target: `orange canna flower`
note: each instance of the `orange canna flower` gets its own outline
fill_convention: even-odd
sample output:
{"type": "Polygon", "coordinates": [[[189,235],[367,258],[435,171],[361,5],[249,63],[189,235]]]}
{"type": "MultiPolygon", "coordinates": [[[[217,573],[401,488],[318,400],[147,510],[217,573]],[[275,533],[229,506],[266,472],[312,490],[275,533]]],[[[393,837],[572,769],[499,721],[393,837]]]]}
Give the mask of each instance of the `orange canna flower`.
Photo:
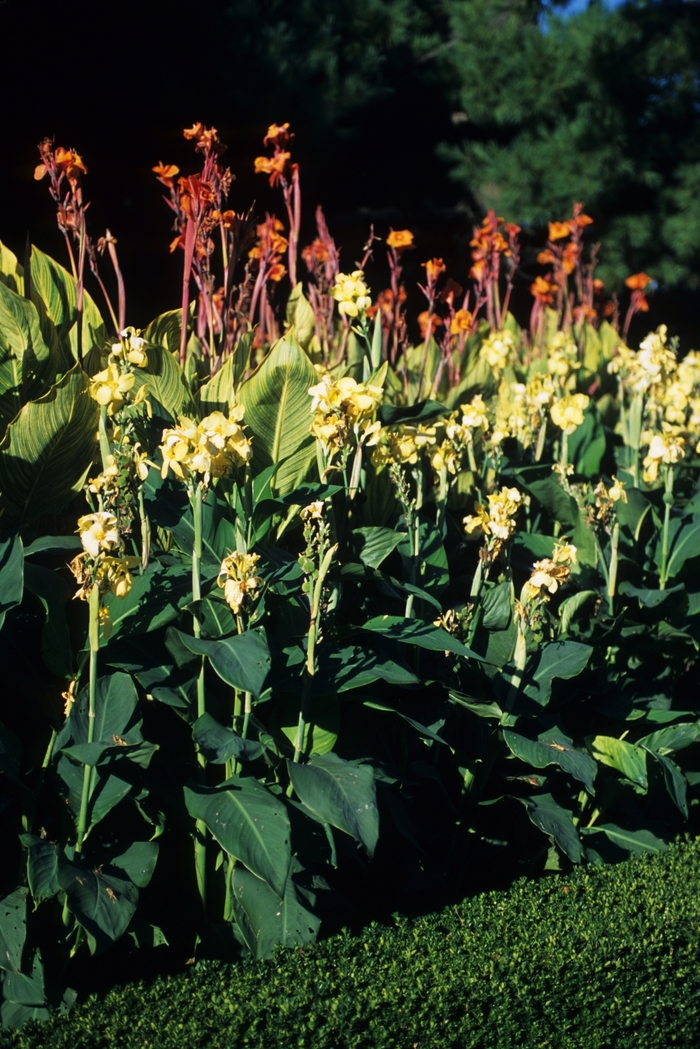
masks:
{"type": "Polygon", "coordinates": [[[179,235],[171,241],[169,248],[170,253],[172,253],[179,247],[184,247],[184,237],[181,235],[179,235]]]}
{"type": "Polygon", "coordinates": [[[423,311],[417,318],[420,328],[421,338],[425,339],[428,335],[428,328],[431,336],[437,327],[444,325],[442,320],[437,314],[431,314],[427,311],[423,311]]]}
{"type": "Polygon", "coordinates": [[[156,175],[159,181],[169,187],[173,185],[172,179],[179,173],[179,168],[175,165],[171,164],[167,165],[160,162],[151,169],[156,175]]]}
{"type": "Polygon", "coordinates": [[[329,251],[327,247],[320,238],[315,238],[313,242],[304,249],[301,254],[309,270],[313,270],[314,264],[323,264],[329,259],[329,251]]]}
{"type": "Polygon", "coordinates": [[[592,283],[593,283],[593,288],[596,293],[602,292],[605,286],[603,280],[599,278],[595,278],[592,283]]]}
{"type": "Polygon", "coordinates": [[[550,305],[553,301],[553,294],[556,290],[556,284],[551,283],[549,280],[538,276],[535,281],[530,287],[530,291],[539,303],[543,305],[550,305]]]}
{"type": "Polygon", "coordinates": [[[506,223],[503,228],[505,233],[510,237],[514,237],[518,235],[521,231],[521,227],[514,223],[506,223]]]}
{"type": "Polygon", "coordinates": [[[543,265],[554,264],[556,261],[556,257],[550,249],[546,249],[537,255],[537,262],[543,265]]]}
{"type": "Polygon", "coordinates": [[[274,144],[276,146],[285,147],[294,137],[293,133],[289,133],[289,122],[282,125],[271,124],[268,128],[267,133],[263,140],[264,145],[274,144]]]}
{"type": "Polygon", "coordinates": [[[199,139],[204,131],[204,125],[200,122],[196,122],[191,128],[183,130],[183,134],[186,139],[191,140],[196,138],[199,139]]]}
{"type": "Polygon", "coordinates": [[[644,272],[642,272],[630,276],[625,279],[626,286],[632,290],[643,290],[652,282],[652,278],[644,272]]]}
{"type": "Polygon", "coordinates": [[[412,233],[408,230],[403,230],[395,231],[391,228],[390,232],[386,239],[387,246],[396,250],[401,250],[412,246],[414,237],[412,233]]]}
{"type": "Polygon", "coordinates": [[[441,273],[445,271],[446,267],[442,259],[434,258],[420,265],[427,269],[426,270],[427,279],[429,283],[434,283],[438,278],[441,273]]]}
{"type": "Polygon", "coordinates": [[[562,268],[567,275],[573,272],[580,253],[580,247],[574,242],[569,242],[565,247],[562,256],[562,268]]]}
{"type": "Polygon", "coordinates": [[[455,314],[452,320],[450,328],[451,334],[459,334],[463,332],[470,332],[473,316],[469,310],[463,309],[459,309],[455,314]]]}
{"type": "Polygon", "coordinates": [[[572,221],[579,227],[584,227],[593,223],[594,221],[591,217],[583,213],[576,215],[572,221]]]}
{"type": "Polygon", "coordinates": [[[35,167],[33,176],[36,181],[40,180],[43,178],[47,171],[46,165],[44,163],[40,163],[35,167]]]}
{"type": "Polygon", "coordinates": [[[569,236],[571,230],[568,222],[550,222],[548,225],[548,237],[551,242],[569,236]]]}
{"type": "Polygon", "coordinates": [[[475,260],[474,264],[470,270],[470,277],[476,281],[479,282],[483,281],[486,275],[488,267],[486,259],[480,258],[475,260]]]}
{"type": "Polygon", "coordinates": [[[589,306],[579,305],[573,309],[573,315],[574,323],[580,324],[585,320],[592,322],[597,319],[597,312],[595,308],[589,306]]]}
{"type": "Polygon", "coordinates": [[[290,159],[291,154],[287,152],[280,152],[270,159],[262,156],[255,158],[255,173],[262,173],[270,175],[269,184],[274,187],[284,173],[286,165],[290,159]]]}
{"type": "Polygon", "coordinates": [[[275,262],[269,270],[268,278],[273,281],[278,282],[282,280],[287,272],[285,266],[279,262],[275,262]]]}

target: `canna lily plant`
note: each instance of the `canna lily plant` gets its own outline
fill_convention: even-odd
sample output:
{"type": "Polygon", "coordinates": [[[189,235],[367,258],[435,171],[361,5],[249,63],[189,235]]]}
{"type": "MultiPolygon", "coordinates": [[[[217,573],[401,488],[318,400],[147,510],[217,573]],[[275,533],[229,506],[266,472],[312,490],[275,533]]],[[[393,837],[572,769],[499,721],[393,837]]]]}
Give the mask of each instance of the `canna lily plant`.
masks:
{"type": "Polygon", "coordinates": [[[443,258],[423,260],[423,317],[414,319],[404,277],[407,252],[421,249],[411,230],[387,231],[388,287],[372,290],[364,274],[381,240],[372,230],[362,259],[345,272],[320,208],[315,240],[300,252],[300,174],[288,125],[271,125],[256,168],[283,197],[283,216],[236,214],[227,205],[231,177],[216,130],[197,123],[185,133],[202,164],[192,176],[162,162],[154,169],[175,219],[184,280],[173,309],[141,329],[126,326],[124,285],[116,267],[117,306],[105,320],[85,287],[85,260],[92,261],[80,155],[42,142],[41,159],[69,252],[70,272],[32,247],[26,266],[0,246],[0,644],[7,647],[8,699],[0,718],[0,780],[19,880],[0,885],[4,1023],[44,1017],[70,985],[71,957],[101,954],[126,934],[138,946],[186,945],[187,957],[268,957],[276,944],[304,946],[315,938],[334,901],[354,892],[356,904],[391,883],[391,902],[482,887],[474,872],[514,862],[510,872],[538,874],[660,849],[692,821],[697,800],[700,712],[693,688],[700,638],[699,362],[659,328],[633,349],[627,333],[649,283],[636,274],[622,333],[616,303],[596,281],[583,208],[548,227],[528,322],[520,326],[509,307],[520,264],[519,229],[490,212],[472,234],[469,288],[457,284],[443,258]]]}

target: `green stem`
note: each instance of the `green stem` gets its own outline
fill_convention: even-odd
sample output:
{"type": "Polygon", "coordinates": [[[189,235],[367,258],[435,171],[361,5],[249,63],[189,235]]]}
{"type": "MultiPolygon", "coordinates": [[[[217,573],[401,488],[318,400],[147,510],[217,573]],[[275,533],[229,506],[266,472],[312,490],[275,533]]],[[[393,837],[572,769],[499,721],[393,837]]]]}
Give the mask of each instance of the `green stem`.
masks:
{"type": "Polygon", "coordinates": [[[527,660],[527,645],[523,622],[519,618],[517,629],[517,637],[514,658],[515,667],[506,701],[505,712],[501,720],[502,726],[515,725],[516,719],[511,713],[519,694],[527,660]]]}
{"type": "Polygon", "coordinates": [[[139,512],[141,528],[141,573],[145,572],[148,566],[150,554],[150,522],[145,509],[145,503],[143,491],[143,485],[139,485],[138,496],[139,512]]]}
{"type": "Polygon", "coordinates": [[[610,579],[608,566],[598,536],[594,533],[594,539],[598,560],[600,564],[604,578],[606,589],[606,593],[609,589],[610,579]]]}
{"type": "MultiPolygon", "coordinates": [[[[420,523],[417,516],[413,512],[410,516],[409,527],[409,535],[411,540],[412,554],[410,574],[410,581],[413,586],[417,585],[418,578],[420,547],[420,523]]],[[[411,592],[407,597],[405,609],[405,618],[413,618],[414,614],[414,601],[415,595],[411,592]]]]}
{"type": "MultiPolygon", "coordinates": [[[[89,670],[88,709],[88,725],[87,744],[92,743],[94,739],[96,712],[97,662],[99,651],[99,619],[100,599],[99,588],[95,583],[89,593],[89,639],[90,647],[89,670]]],[[[85,763],[84,768],[76,841],[75,853],[80,855],[87,832],[87,817],[89,798],[91,791],[93,768],[85,763]]]]}
{"type": "Polygon", "coordinates": [[[673,493],[674,473],[672,465],[668,465],[666,469],[664,500],[665,508],[662,535],[662,555],[660,575],[660,590],[666,589],[670,536],[670,526],[671,512],[673,505],[673,493]]]}
{"type": "Polygon", "coordinates": [[[312,595],[308,636],[307,650],[306,671],[294,750],[293,763],[299,763],[303,752],[305,732],[309,721],[309,702],[311,690],[311,686],[316,670],[315,652],[321,623],[321,602],[324,582],[334,555],[337,549],[336,544],[323,553],[323,548],[319,551],[320,561],[319,571],[312,595]]]}
{"type": "Polygon", "coordinates": [[[614,614],[614,599],[616,591],[616,585],[618,566],[618,554],[620,527],[617,520],[613,527],[611,543],[611,557],[607,591],[609,612],[611,616],[614,614]]]}
{"type": "Polygon", "coordinates": [[[101,405],[98,426],[99,443],[103,472],[107,470],[111,453],[109,441],[107,434],[107,405],[101,405]]]}
{"type": "MultiPolygon", "coordinates": [[[[193,603],[201,601],[202,520],[203,487],[197,484],[192,502],[193,507],[194,539],[192,555],[192,583],[193,603]]],[[[206,824],[201,820],[197,820],[195,831],[195,864],[198,889],[203,910],[206,911],[206,870],[207,836],[206,824]]],[[[199,718],[206,713],[206,704],[204,674],[204,657],[201,657],[199,672],[197,680],[197,713],[199,718]]],[[[199,639],[201,635],[201,624],[196,611],[193,615],[193,633],[195,638],[199,639]]],[[[205,757],[198,751],[197,757],[200,768],[199,776],[200,782],[204,782],[205,757]]]]}

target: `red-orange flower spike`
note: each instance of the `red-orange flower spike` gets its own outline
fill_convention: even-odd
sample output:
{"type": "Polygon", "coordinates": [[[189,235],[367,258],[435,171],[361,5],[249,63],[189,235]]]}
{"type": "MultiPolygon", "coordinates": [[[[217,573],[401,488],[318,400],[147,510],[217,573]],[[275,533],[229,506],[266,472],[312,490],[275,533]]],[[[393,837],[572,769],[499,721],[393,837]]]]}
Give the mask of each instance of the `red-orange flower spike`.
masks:
{"type": "Polygon", "coordinates": [[[271,124],[268,128],[267,133],[263,140],[263,145],[268,145],[272,144],[278,147],[282,148],[291,142],[295,135],[289,131],[289,122],[282,125],[271,124]]]}
{"type": "Polygon", "coordinates": [[[628,277],[625,281],[626,286],[632,290],[642,290],[652,283],[653,278],[644,272],[641,272],[628,277]]]}

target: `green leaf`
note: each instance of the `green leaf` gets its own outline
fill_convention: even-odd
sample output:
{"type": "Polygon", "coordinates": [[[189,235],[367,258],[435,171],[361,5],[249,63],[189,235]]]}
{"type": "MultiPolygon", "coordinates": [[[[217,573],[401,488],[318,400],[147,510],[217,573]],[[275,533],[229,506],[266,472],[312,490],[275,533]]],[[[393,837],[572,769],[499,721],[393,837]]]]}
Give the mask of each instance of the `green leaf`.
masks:
{"type": "Polygon", "coordinates": [[[630,781],[637,784],[645,790],[648,788],[648,782],[646,764],[646,753],[644,749],[628,742],[610,737],[599,735],[594,738],[591,743],[594,757],[600,762],[617,770],[630,781]]]}
{"type": "Polygon", "coordinates": [[[394,426],[404,423],[426,422],[447,414],[449,409],[440,402],[428,399],[421,401],[409,406],[402,406],[385,404],[380,407],[378,413],[380,420],[384,426],[394,426]]]}
{"type": "Polygon", "coordinates": [[[139,888],[144,888],[149,884],[154,872],[159,852],[159,844],[154,841],[136,841],[121,855],[109,859],[109,868],[115,868],[123,872],[130,881],[139,888]]]}
{"type": "Polygon", "coordinates": [[[138,899],[138,889],[128,880],[116,877],[76,864],[61,856],[59,860],[59,886],[66,894],[66,905],[88,935],[88,942],[92,954],[98,954],[109,948],[126,930],[136,910],[138,899]]]}
{"type": "MultiPolygon", "coordinates": [[[[31,251],[30,267],[31,271],[32,301],[49,319],[56,331],[64,369],[70,368],[78,358],[77,287],[73,276],[56,262],[33,245],[31,251]]],[[[107,338],[107,331],[101,314],[90,294],[84,288],[83,293],[82,337],[82,353],[84,358],[94,350],[102,351],[107,338]]]]}
{"type": "Polygon", "coordinates": [[[483,658],[462,644],[443,629],[417,620],[385,615],[373,618],[363,625],[362,629],[381,634],[399,642],[438,652],[450,652],[464,657],[483,661],[483,658]]]}
{"type": "Polygon", "coordinates": [[[58,513],[69,499],[80,490],[95,456],[98,406],[89,393],[89,380],[77,364],[40,399],[26,404],[8,428],[0,447],[0,505],[3,511],[3,524],[8,527],[21,527],[42,515],[58,513]]]}
{"type": "Polygon", "coordinates": [[[284,805],[264,786],[252,777],[233,777],[217,788],[208,788],[198,785],[186,786],[184,790],[186,807],[191,817],[203,821],[214,838],[229,854],[242,862],[251,871],[269,885],[280,899],[284,895],[291,859],[289,819],[284,805]]]}
{"type": "Polygon", "coordinates": [[[24,272],[24,268],[19,262],[15,254],[5,245],[0,240],[0,282],[4,284],[12,291],[19,295],[25,295],[24,272]]]}
{"type": "Polygon", "coordinates": [[[651,831],[644,829],[630,830],[611,823],[607,824],[597,824],[591,828],[582,828],[582,833],[587,835],[602,832],[609,840],[622,849],[635,855],[640,855],[644,853],[655,853],[665,850],[667,846],[666,842],[655,836],[651,831]]]}
{"type": "Polygon", "coordinates": [[[512,614],[511,605],[511,586],[509,582],[503,582],[487,588],[482,591],[481,600],[483,611],[482,624],[484,628],[490,631],[499,631],[506,630],[510,623],[512,614]]]}
{"type": "MultiPolygon", "coordinates": [[[[302,752],[305,756],[326,754],[332,751],[337,741],[340,730],[340,711],[337,695],[312,695],[309,703],[302,745],[302,752]]],[[[293,753],[298,733],[299,711],[299,696],[285,695],[276,700],[269,724],[269,728],[285,753],[293,753]]]]}
{"type": "Polygon", "coordinates": [[[283,495],[294,490],[306,476],[316,457],[315,442],[310,433],[311,417],[311,400],[308,391],[317,382],[317,375],[308,357],[291,335],[286,335],[274,345],[267,357],[239,390],[238,397],[245,407],[245,422],[253,437],[253,469],[256,474],[275,463],[281,464],[275,476],[274,486],[277,494],[283,495]]]}
{"type": "Polygon", "coordinates": [[[55,380],[60,365],[55,333],[52,329],[47,333],[48,344],[42,333],[39,314],[33,303],[9,290],[4,284],[0,283],[0,424],[3,430],[27,400],[39,398],[55,380]]]}
{"type": "Polygon", "coordinates": [[[198,718],[193,727],[193,738],[199,749],[209,763],[222,764],[234,757],[239,760],[253,761],[264,753],[265,748],[259,741],[244,739],[228,728],[220,725],[210,714],[206,713],[198,718]]]}
{"type": "Polygon", "coordinates": [[[287,947],[295,945],[304,946],[316,940],[321,922],[303,903],[295,885],[293,875],[288,878],[284,894],[282,899],[264,882],[237,864],[232,873],[232,893],[235,918],[245,942],[255,959],[271,958],[275,945],[287,947]]]}
{"type": "Polygon", "coordinates": [[[172,639],[193,654],[205,655],[218,675],[228,684],[243,691],[249,691],[258,699],[271,665],[271,660],[264,627],[257,627],[240,634],[224,639],[212,640],[196,639],[173,628],[168,628],[166,644],[172,639]]]}
{"type": "Polygon", "coordinates": [[[295,790],[303,805],[321,819],[356,839],[364,846],[369,856],[373,856],[379,833],[379,816],[377,807],[374,775],[371,767],[349,763],[333,753],[320,756],[313,756],[307,765],[288,762],[289,775],[295,790]]]}
{"type": "Polygon", "coordinates": [[[587,603],[591,597],[597,597],[596,591],[590,590],[583,590],[575,593],[564,600],[559,607],[558,612],[561,622],[561,631],[564,635],[568,632],[571,622],[577,611],[587,603]]]}
{"type": "Polygon", "coordinates": [[[354,529],[352,534],[357,537],[359,549],[358,555],[363,563],[372,568],[378,568],[385,559],[405,537],[405,533],[399,532],[389,528],[381,527],[366,527],[354,529]]]}
{"type": "Polygon", "coordinates": [[[175,421],[181,415],[189,416],[196,413],[196,407],[179,365],[173,356],[164,347],[148,344],[147,349],[148,362],[145,368],[138,367],[133,369],[135,380],[132,390],[133,397],[141,387],[146,386],[149,395],[159,403],[175,421]]]}
{"type": "Polygon", "coordinates": [[[292,290],[287,303],[286,314],[286,321],[288,326],[293,329],[293,333],[301,347],[307,351],[315,330],[315,317],[313,309],[303,293],[303,285],[299,281],[292,290]]]}
{"type": "MultiPolygon", "coordinates": [[[[141,742],[142,737],[137,727],[141,723],[138,719],[138,694],[130,676],[124,672],[98,677],[95,698],[95,713],[93,739],[113,745],[115,736],[125,739],[127,743],[141,742]]],[[[86,685],[79,693],[72,707],[63,729],[57,738],[55,746],[60,749],[69,739],[75,744],[88,743],[88,729],[89,689],[86,685]]]]}
{"type": "Polygon", "coordinates": [[[557,804],[549,793],[518,799],[525,807],[528,815],[533,824],[556,841],[559,846],[572,862],[579,863],[582,857],[582,846],[570,813],[557,804]]]}
{"type": "Polygon", "coordinates": [[[687,786],[687,780],[678,766],[668,757],[661,753],[656,752],[652,755],[661,767],[666,788],[671,798],[685,819],[688,819],[687,786]]]}
{"type": "Polygon", "coordinates": [[[27,970],[31,962],[31,973],[7,972],[3,982],[3,994],[5,999],[2,1010],[3,1027],[17,1025],[17,1019],[24,1023],[28,1019],[48,1019],[49,1011],[41,1007],[46,1006],[44,982],[44,973],[40,951],[36,950],[33,957],[27,964],[27,970]],[[7,1010],[7,1006],[16,1007],[7,1010]],[[12,1018],[8,1024],[8,1016],[12,1018]]]}
{"type": "Polygon", "coordinates": [[[256,331],[252,330],[243,335],[226,361],[213,378],[201,387],[199,393],[200,408],[203,415],[216,411],[222,411],[227,417],[236,399],[236,391],[248,366],[251,350],[256,331]]]}
{"type": "MultiPolygon", "coordinates": [[[[586,478],[597,477],[600,471],[600,465],[606,450],[606,440],[604,426],[594,403],[592,401],[584,414],[584,421],[568,439],[568,454],[569,462],[574,463],[575,473],[586,478]]],[[[592,333],[593,329],[587,328],[592,333]]]]}
{"type": "Polygon", "coordinates": [[[10,972],[18,973],[21,969],[22,953],[26,937],[26,924],[27,894],[26,889],[17,889],[0,900],[0,968],[10,972]]]}
{"type": "Polygon", "coordinates": [[[636,746],[645,748],[655,753],[670,754],[686,747],[697,741],[700,737],[700,721],[689,723],[683,723],[663,728],[643,737],[637,741],[636,746]]]}
{"type": "MultiPolygon", "coordinates": [[[[667,578],[672,578],[680,572],[686,560],[700,555],[700,513],[694,515],[690,521],[684,523],[677,533],[670,550],[667,566],[667,578]]],[[[657,563],[660,563],[660,555],[657,550],[657,563]]]]}
{"type": "Polygon", "coordinates": [[[28,849],[27,866],[28,882],[35,906],[52,897],[59,891],[58,874],[58,844],[30,834],[22,834],[21,838],[22,844],[28,849]]]}
{"type": "Polygon", "coordinates": [[[531,740],[509,729],[504,729],[503,737],[511,753],[534,768],[543,768],[552,764],[557,764],[566,772],[582,782],[590,792],[594,793],[594,781],[597,771],[596,762],[587,754],[575,748],[571,739],[564,735],[555,728],[541,734],[536,741],[531,740]]]}
{"type": "Polygon", "coordinates": [[[170,623],[178,617],[181,609],[191,597],[191,567],[183,564],[164,565],[152,560],[145,572],[134,576],[132,586],[126,596],[122,598],[110,593],[105,596],[104,605],[109,611],[112,627],[109,638],[102,637],[102,645],[108,645],[120,635],[136,635],[150,632],[170,623]]]}
{"type": "MultiPolygon", "coordinates": [[[[419,574],[415,582],[423,589],[434,595],[439,595],[449,584],[449,574],[447,558],[440,533],[434,523],[422,515],[418,514],[419,550],[419,574]]],[[[410,580],[413,564],[413,554],[412,539],[403,532],[397,548],[403,560],[405,577],[410,580]]]]}
{"type": "Polygon", "coordinates": [[[675,593],[684,592],[685,588],[683,584],[677,586],[666,590],[654,590],[646,588],[640,588],[634,587],[629,581],[624,581],[618,586],[618,591],[625,596],[636,597],[640,607],[653,608],[657,607],[664,602],[667,598],[675,593]]]}
{"type": "Polygon", "coordinates": [[[0,630],[4,622],[7,611],[20,604],[23,595],[24,585],[24,561],[22,540],[18,534],[0,539],[0,630]]]}
{"type": "Polygon", "coordinates": [[[557,641],[545,645],[539,652],[537,663],[532,669],[528,668],[523,688],[526,695],[542,706],[546,706],[551,696],[552,680],[555,678],[570,679],[579,675],[587,664],[593,651],[591,646],[572,641],[557,641]]]}
{"type": "Polygon", "coordinates": [[[149,343],[163,347],[171,354],[179,354],[181,333],[182,309],[178,308],[161,314],[149,323],[142,333],[142,337],[149,343]]]}

